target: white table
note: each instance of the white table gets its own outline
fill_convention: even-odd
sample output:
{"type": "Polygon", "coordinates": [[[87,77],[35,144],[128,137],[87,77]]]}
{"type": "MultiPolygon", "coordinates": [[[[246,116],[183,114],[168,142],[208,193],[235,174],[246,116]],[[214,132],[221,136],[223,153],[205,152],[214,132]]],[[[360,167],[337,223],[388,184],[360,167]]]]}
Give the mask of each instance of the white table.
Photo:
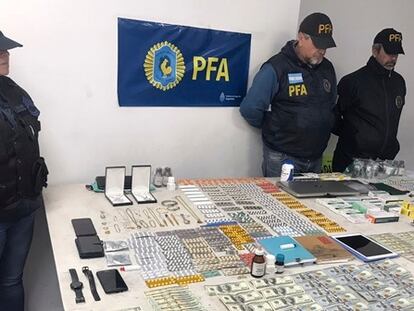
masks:
{"type": "MultiPolygon", "coordinates": [[[[149,290],[137,271],[123,272],[122,275],[129,288],[128,292],[106,295],[95,275],[98,292],[102,301],[95,302],[91,294],[88,282],[80,269],[84,266],[88,266],[95,273],[99,270],[107,269],[105,258],[87,259],[80,259],[74,242],[75,234],[71,222],[72,218],[91,218],[101,240],[127,239],[134,230],[127,231],[123,229],[118,234],[111,225],[108,230],[104,230],[102,223],[113,223],[113,217],[119,217],[117,210],[129,207],[133,210],[149,207],[149,205],[138,205],[135,201],[133,206],[113,208],[102,193],[96,193],[86,190],[83,184],[70,184],[72,185],[51,186],[44,193],[46,213],[62,299],[65,310],[116,310],[141,306],[141,310],[152,310],[145,298],[144,291],[149,290]],[[70,288],[71,279],[68,270],[76,267],[80,281],[85,285],[83,291],[87,303],[75,304],[75,294],[70,288]],[[102,211],[106,215],[104,220],[100,216],[102,211]],[[110,230],[110,235],[104,232],[110,230]]],[[[312,199],[302,200],[308,206],[323,213],[328,217],[337,222],[350,232],[361,232],[367,234],[410,231],[414,229],[407,218],[402,216],[399,223],[373,224],[351,224],[344,218],[317,204],[312,199]]],[[[192,292],[201,299],[207,310],[225,310],[224,306],[215,298],[208,297],[203,288],[206,284],[218,284],[237,280],[241,278],[250,278],[250,276],[228,277],[212,277],[203,282],[189,285],[192,292]]],[[[322,269],[330,265],[313,265],[307,267],[286,269],[285,275],[312,270],[322,269]]],[[[153,192],[158,202],[183,193],[179,191],[169,192],[165,190],[153,192]]],[[[403,258],[397,258],[397,263],[414,273],[414,265],[403,258]]],[[[193,228],[197,227],[195,220],[191,218],[191,223],[185,226],[164,228],[163,230],[175,230],[179,228],[193,228]]],[[[202,217],[198,210],[193,210],[202,217]]]]}

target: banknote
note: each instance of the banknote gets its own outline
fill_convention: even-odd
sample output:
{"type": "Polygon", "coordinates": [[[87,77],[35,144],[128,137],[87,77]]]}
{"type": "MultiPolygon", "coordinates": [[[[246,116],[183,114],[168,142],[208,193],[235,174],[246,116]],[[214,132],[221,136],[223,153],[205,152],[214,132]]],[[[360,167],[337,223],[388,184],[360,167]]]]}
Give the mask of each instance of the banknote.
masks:
{"type": "Polygon", "coordinates": [[[267,288],[260,290],[260,292],[263,296],[266,299],[270,299],[279,297],[280,295],[275,288],[271,287],[269,288],[267,288]]]}
{"type": "Polygon", "coordinates": [[[237,301],[234,297],[233,295],[229,294],[221,294],[223,295],[218,295],[219,299],[225,304],[232,303],[236,303],[237,301]]]}
{"type": "Polygon", "coordinates": [[[392,299],[389,303],[389,304],[393,309],[398,310],[414,310],[414,297],[398,297],[394,299],[392,299]]]}
{"type": "Polygon", "coordinates": [[[363,281],[366,282],[372,280],[376,278],[372,271],[366,270],[361,270],[363,271],[359,271],[353,275],[354,279],[361,282],[363,281]]]}
{"type": "Polygon", "coordinates": [[[247,306],[247,310],[250,311],[273,311],[273,309],[271,305],[267,302],[263,302],[263,301],[261,302],[253,302],[248,304],[247,306]]]}
{"type": "Polygon", "coordinates": [[[204,286],[205,290],[209,296],[215,296],[224,293],[222,287],[219,285],[208,285],[204,286]]]}
{"type": "Polygon", "coordinates": [[[304,293],[304,291],[302,287],[298,285],[293,285],[291,286],[279,286],[275,288],[279,294],[284,296],[289,295],[300,294],[304,293]]]}
{"type": "Polygon", "coordinates": [[[287,307],[289,306],[285,300],[281,298],[276,298],[278,299],[269,300],[268,302],[274,310],[282,310],[287,307]]]}
{"type": "Polygon", "coordinates": [[[249,292],[244,292],[236,294],[234,296],[237,301],[243,303],[247,303],[255,301],[263,300],[263,297],[259,291],[247,291],[249,292]]]}
{"type": "Polygon", "coordinates": [[[353,310],[363,311],[366,310],[370,310],[370,308],[368,304],[364,302],[358,302],[356,303],[352,306],[353,310]]]}
{"type": "Polygon", "coordinates": [[[256,280],[252,280],[251,283],[254,288],[259,289],[263,288],[268,287],[273,284],[269,284],[268,279],[254,279],[256,280]]]}
{"type": "Polygon", "coordinates": [[[408,278],[412,276],[410,272],[404,268],[399,266],[394,269],[390,270],[388,273],[389,275],[395,278],[403,278],[407,277],[408,278]]]}
{"type": "Polygon", "coordinates": [[[399,291],[397,288],[388,286],[382,289],[377,292],[378,297],[385,299],[389,299],[398,295],[399,295],[399,291]]]}
{"type": "Polygon", "coordinates": [[[299,311],[322,311],[325,309],[322,306],[316,303],[310,303],[312,304],[308,304],[300,306],[298,308],[299,311]]]}
{"type": "Polygon", "coordinates": [[[296,295],[284,297],[285,301],[290,305],[297,305],[306,304],[314,302],[314,301],[310,295],[306,294],[302,295],[296,295]]]}
{"type": "Polygon", "coordinates": [[[227,304],[225,305],[227,309],[227,310],[232,311],[246,311],[246,307],[245,306],[241,304],[236,303],[234,304],[227,304]]]}
{"type": "Polygon", "coordinates": [[[243,291],[247,291],[252,289],[252,286],[248,283],[250,282],[242,281],[240,282],[224,284],[221,285],[223,289],[224,292],[231,293],[239,292],[243,291]]]}
{"type": "Polygon", "coordinates": [[[266,279],[269,285],[286,285],[293,284],[295,283],[293,278],[290,276],[286,276],[284,277],[268,278],[266,279]]]}

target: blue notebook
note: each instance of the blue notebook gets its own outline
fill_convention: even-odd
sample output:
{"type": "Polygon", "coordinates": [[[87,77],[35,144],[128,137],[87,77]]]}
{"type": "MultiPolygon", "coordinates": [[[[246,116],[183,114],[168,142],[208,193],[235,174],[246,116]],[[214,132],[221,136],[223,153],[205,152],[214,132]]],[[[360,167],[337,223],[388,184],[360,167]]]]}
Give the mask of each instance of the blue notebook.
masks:
{"type": "Polygon", "coordinates": [[[259,242],[264,248],[267,252],[275,256],[278,254],[283,254],[285,257],[285,266],[291,266],[303,264],[308,263],[313,263],[317,260],[313,255],[300,244],[296,240],[289,236],[281,236],[277,237],[273,237],[259,240],[259,242]]]}

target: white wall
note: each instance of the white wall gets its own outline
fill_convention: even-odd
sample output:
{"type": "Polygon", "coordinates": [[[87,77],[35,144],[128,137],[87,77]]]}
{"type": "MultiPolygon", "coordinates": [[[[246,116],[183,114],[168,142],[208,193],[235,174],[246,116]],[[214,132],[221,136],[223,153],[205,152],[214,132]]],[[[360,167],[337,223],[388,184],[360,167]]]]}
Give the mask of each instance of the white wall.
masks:
{"type": "MultiPolygon", "coordinates": [[[[414,105],[413,101],[414,95],[414,73],[412,69],[414,50],[414,21],[413,17],[414,7],[414,2],[410,0],[398,0],[394,1],[382,0],[359,0],[338,1],[316,0],[307,0],[301,2],[299,22],[306,16],[313,12],[322,12],[327,14],[331,19],[334,29],[334,37],[338,48],[328,49],[327,56],[333,63],[337,73],[338,81],[343,76],[365,65],[371,54],[371,48],[374,37],[381,29],[392,27],[403,33],[403,47],[406,54],[399,57],[396,69],[406,80],[407,88],[406,102],[400,122],[398,137],[401,147],[397,158],[406,160],[406,166],[414,169],[414,147],[412,135],[414,128],[414,105]]],[[[336,140],[332,140],[329,147],[330,151],[334,148],[336,140]]]]}
{"type": "Polygon", "coordinates": [[[263,62],[295,35],[299,10],[299,0],[292,1],[286,0],[237,1],[223,0],[198,1],[194,0],[159,1],[43,0],[1,0],[0,5],[0,29],[6,34],[24,44],[24,48],[11,50],[11,77],[28,91],[41,111],[42,131],[41,148],[48,162],[51,183],[92,181],[95,175],[104,174],[104,166],[111,165],[152,164],[153,166],[170,165],[176,177],[256,176],[261,174],[261,143],[260,132],[252,129],[241,117],[237,108],[119,108],[116,95],[117,67],[117,17],[122,17],[225,30],[252,33],[250,81],[263,62]]]}

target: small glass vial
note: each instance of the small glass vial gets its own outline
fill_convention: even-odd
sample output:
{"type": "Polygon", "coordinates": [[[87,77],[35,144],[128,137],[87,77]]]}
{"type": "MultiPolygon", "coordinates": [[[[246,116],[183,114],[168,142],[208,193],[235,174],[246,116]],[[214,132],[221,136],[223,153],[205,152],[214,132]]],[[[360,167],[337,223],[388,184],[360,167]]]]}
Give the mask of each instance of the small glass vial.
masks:
{"type": "Polygon", "coordinates": [[[266,260],[265,258],[263,249],[259,248],[255,250],[255,255],[252,260],[251,269],[251,276],[258,278],[262,277],[265,275],[266,269],[266,260]]]}
{"type": "Polygon", "coordinates": [[[285,256],[282,254],[277,254],[275,264],[275,273],[278,274],[282,274],[284,271],[284,266],[285,256]]]}

